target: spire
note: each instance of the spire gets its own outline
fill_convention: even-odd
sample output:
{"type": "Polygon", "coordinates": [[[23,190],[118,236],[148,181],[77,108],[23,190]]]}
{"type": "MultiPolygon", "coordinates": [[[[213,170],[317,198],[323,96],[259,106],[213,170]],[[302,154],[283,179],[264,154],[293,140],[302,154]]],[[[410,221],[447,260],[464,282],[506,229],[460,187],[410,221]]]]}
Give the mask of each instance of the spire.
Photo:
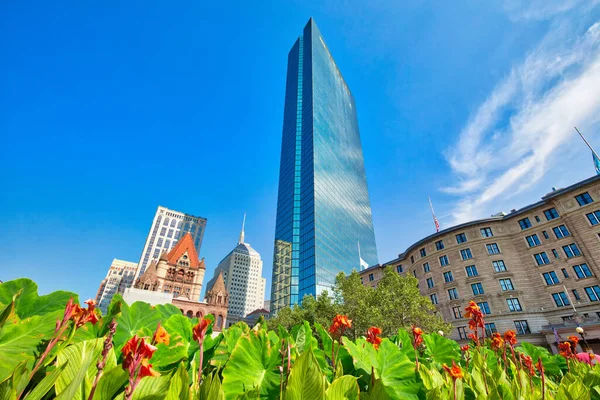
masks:
{"type": "Polygon", "coordinates": [[[245,225],[246,213],[244,213],[242,228],[240,234],[238,242],[238,244],[243,244],[244,242],[245,236],[244,229],[245,225]]]}

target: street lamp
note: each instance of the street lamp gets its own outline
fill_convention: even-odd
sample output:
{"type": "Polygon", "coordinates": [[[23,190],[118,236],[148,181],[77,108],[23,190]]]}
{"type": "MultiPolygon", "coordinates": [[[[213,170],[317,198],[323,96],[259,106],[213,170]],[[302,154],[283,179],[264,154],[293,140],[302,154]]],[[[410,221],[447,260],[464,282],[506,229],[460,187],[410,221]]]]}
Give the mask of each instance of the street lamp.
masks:
{"type": "Polygon", "coordinates": [[[577,326],[576,328],[576,332],[581,336],[586,346],[586,347],[585,351],[587,352],[590,348],[585,337],[585,333],[584,329],[580,326],[577,326]]]}

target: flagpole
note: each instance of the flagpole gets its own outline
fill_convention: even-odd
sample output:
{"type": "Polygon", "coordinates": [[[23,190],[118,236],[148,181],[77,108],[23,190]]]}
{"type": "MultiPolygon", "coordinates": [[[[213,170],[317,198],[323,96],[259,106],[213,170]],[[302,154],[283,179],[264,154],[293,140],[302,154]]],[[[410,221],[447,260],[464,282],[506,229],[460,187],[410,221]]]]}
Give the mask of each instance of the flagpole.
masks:
{"type": "Polygon", "coordinates": [[[579,128],[575,127],[574,128],[591,151],[596,158],[600,159],[600,158],[591,145],[583,135],[578,129],[579,128]]]}
{"type": "Polygon", "coordinates": [[[563,283],[563,287],[567,296],[568,299],[571,304],[575,314],[577,311],[573,302],[565,285],[563,283]]]}
{"type": "Polygon", "coordinates": [[[432,215],[436,229],[436,232],[439,232],[439,223],[435,215],[433,207],[431,200],[431,199],[428,195],[428,198],[432,215]]]}

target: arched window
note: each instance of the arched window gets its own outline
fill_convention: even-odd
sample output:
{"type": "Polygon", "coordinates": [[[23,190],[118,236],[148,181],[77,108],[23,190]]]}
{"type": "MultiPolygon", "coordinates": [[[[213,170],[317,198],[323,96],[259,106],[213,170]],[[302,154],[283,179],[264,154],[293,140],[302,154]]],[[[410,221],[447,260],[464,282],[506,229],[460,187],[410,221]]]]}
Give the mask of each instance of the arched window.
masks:
{"type": "Polygon", "coordinates": [[[170,227],[174,227],[176,226],[176,222],[177,222],[174,218],[171,222],[171,223],[170,227]]]}
{"type": "Polygon", "coordinates": [[[202,313],[199,311],[196,312],[196,317],[199,318],[201,318],[202,317],[202,313]]]}
{"type": "Polygon", "coordinates": [[[217,321],[217,328],[222,328],[223,320],[223,319],[222,315],[219,315],[217,321]]]}
{"type": "Polygon", "coordinates": [[[163,225],[164,223],[164,226],[168,226],[169,222],[169,218],[167,218],[169,217],[165,218],[163,225]]]}
{"type": "Polygon", "coordinates": [[[180,309],[181,313],[184,314],[184,310],[182,309],[180,309]]]}
{"type": "Polygon", "coordinates": [[[220,304],[222,303],[222,297],[220,294],[217,298],[217,303],[220,304]]]}
{"type": "Polygon", "coordinates": [[[172,280],[176,277],[175,276],[176,270],[173,268],[169,268],[169,270],[167,272],[166,278],[172,280]]]}
{"type": "Polygon", "coordinates": [[[150,286],[147,282],[144,286],[144,290],[149,290],[150,286]]]}
{"type": "Polygon", "coordinates": [[[187,317],[189,318],[193,318],[193,311],[189,310],[188,310],[186,314],[187,317]]]}
{"type": "Polygon", "coordinates": [[[179,282],[182,282],[184,278],[184,271],[185,270],[181,269],[177,272],[176,280],[179,282]]]}

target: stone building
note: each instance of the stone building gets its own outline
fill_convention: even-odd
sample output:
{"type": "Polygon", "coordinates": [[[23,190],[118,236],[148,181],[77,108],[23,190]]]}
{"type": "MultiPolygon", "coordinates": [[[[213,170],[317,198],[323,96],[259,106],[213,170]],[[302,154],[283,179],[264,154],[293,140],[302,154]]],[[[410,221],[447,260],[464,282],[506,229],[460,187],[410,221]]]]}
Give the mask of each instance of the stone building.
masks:
{"type": "Polygon", "coordinates": [[[595,176],[563,189],[554,189],[538,202],[507,214],[501,213],[491,217],[462,224],[440,231],[413,244],[395,260],[360,271],[363,284],[373,286],[381,279],[384,268],[392,268],[400,274],[413,274],[418,280],[421,293],[430,298],[444,318],[454,326],[452,338],[465,341],[468,333],[468,320],[464,318],[464,309],[471,299],[480,305],[485,314],[487,334],[514,329],[522,339],[534,343],[551,345],[555,350],[555,331],[564,338],[575,333],[575,328],[580,325],[584,330],[585,337],[595,352],[600,353],[600,228],[600,176],[595,176]]]}
{"type": "Polygon", "coordinates": [[[194,239],[190,233],[186,233],[169,252],[163,253],[158,260],[151,261],[145,271],[135,283],[135,288],[126,290],[124,298],[127,302],[139,300],[148,302],[152,304],[159,304],[170,302],[179,308],[183,314],[189,317],[201,317],[207,314],[213,314],[215,318],[214,330],[219,331],[225,326],[229,300],[229,296],[226,290],[222,275],[218,276],[206,293],[206,301],[199,302],[205,271],[204,259],[200,260],[194,244],[194,239]]]}

